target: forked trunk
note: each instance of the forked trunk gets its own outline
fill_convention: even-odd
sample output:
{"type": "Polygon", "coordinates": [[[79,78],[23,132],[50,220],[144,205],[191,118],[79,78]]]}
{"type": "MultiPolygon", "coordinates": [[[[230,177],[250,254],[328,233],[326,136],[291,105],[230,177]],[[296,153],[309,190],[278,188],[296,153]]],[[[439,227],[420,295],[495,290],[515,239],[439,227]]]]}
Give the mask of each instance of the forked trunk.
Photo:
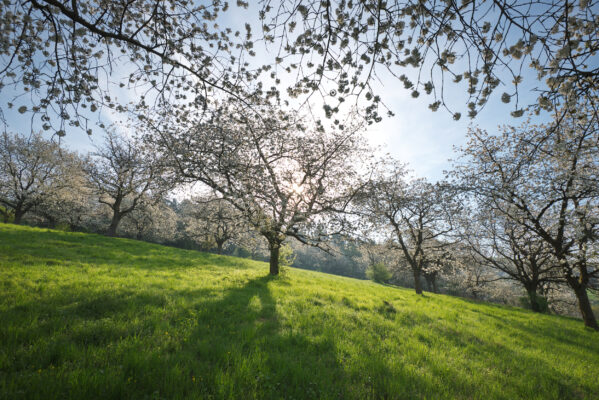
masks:
{"type": "Polygon", "coordinates": [[[56,228],[58,222],[57,219],[50,216],[47,216],[46,219],[47,219],[48,227],[53,229],[56,228]]]}

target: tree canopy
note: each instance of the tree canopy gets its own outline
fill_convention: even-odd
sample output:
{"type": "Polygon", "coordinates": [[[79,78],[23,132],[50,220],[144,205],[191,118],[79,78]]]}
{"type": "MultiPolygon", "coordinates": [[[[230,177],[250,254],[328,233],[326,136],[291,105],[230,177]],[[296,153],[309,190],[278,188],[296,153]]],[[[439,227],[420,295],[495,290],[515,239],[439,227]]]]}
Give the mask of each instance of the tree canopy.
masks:
{"type": "Polygon", "coordinates": [[[270,118],[260,118],[249,116],[234,106],[228,106],[212,116],[210,123],[200,122],[186,127],[168,122],[154,128],[153,138],[170,156],[171,162],[185,180],[203,183],[232,204],[252,226],[266,238],[271,250],[271,272],[278,273],[276,252],[287,237],[292,237],[304,243],[318,244],[322,238],[343,231],[346,221],[340,217],[349,207],[356,192],[355,183],[361,171],[358,169],[367,158],[368,152],[357,127],[342,132],[334,130],[326,132],[318,127],[307,126],[298,114],[279,111],[263,112],[270,118]]]}
{"type": "Polygon", "coordinates": [[[229,3],[216,0],[198,3],[186,0],[161,0],[65,2],[56,0],[6,0],[0,12],[0,90],[6,93],[7,106],[39,114],[43,128],[63,135],[68,125],[81,127],[91,133],[90,119],[100,107],[137,113],[167,104],[181,118],[210,106],[217,99],[233,98],[255,113],[262,110],[252,105],[267,100],[309,102],[315,92],[322,98],[325,116],[348,112],[349,99],[369,122],[379,121],[382,100],[374,82],[389,73],[416,97],[423,93],[431,96],[430,109],[446,108],[458,120],[464,112],[473,118],[499,89],[502,101],[514,103],[512,115],[521,116],[525,111],[521,93],[525,77],[534,81],[524,87],[538,90],[532,110],[552,110],[582,100],[596,106],[599,77],[597,23],[597,0],[571,2],[558,0],[538,2],[528,0],[444,1],[397,0],[389,1],[262,1],[258,6],[238,1],[236,6],[250,9],[248,22],[231,27],[229,3]],[[452,84],[466,94],[466,109],[447,99],[452,84]]]}

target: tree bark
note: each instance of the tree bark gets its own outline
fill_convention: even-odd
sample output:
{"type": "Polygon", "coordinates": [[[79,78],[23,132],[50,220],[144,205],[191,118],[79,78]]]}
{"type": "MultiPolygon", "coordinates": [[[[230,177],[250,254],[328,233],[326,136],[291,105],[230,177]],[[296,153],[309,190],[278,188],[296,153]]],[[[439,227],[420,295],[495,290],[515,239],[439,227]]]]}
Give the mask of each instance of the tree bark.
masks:
{"type": "Polygon", "coordinates": [[[22,218],[24,216],[25,212],[22,207],[19,206],[15,208],[14,212],[14,216],[13,223],[18,225],[21,224],[22,218]]]}
{"type": "Polygon", "coordinates": [[[117,229],[121,219],[121,215],[119,213],[115,212],[113,214],[113,219],[112,217],[111,223],[107,231],[107,236],[116,236],[117,229]]]}
{"type": "Polygon", "coordinates": [[[535,312],[541,312],[541,308],[539,304],[538,297],[536,290],[536,287],[528,287],[527,290],[528,295],[531,307],[531,310],[535,312]]]}
{"type": "Polygon", "coordinates": [[[270,267],[270,274],[273,275],[278,275],[279,273],[279,257],[280,243],[271,243],[269,244],[270,250],[270,261],[269,259],[270,267]]]}
{"type": "Polygon", "coordinates": [[[417,268],[413,268],[414,279],[414,283],[415,289],[416,294],[422,294],[422,288],[420,276],[420,272],[417,268]]]}
{"type": "Polygon", "coordinates": [[[217,253],[220,255],[224,254],[223,253],[223,249],[224,241],[220,240],[218,240],[216,241],[217,247],[217,253]]]}
{"type": "Polygon", "coordinates": [[[573,289],[578,300],[579,309],[581,313],[585,326],[594,329],[595,331],[599,331],[599,326],[595,317],[590,303],[585,285],[577,284],[573,289]]]}
{"type": "Polygon", "coordinates": [[[434,293],[438,293],[437,289],[436,278],[434,275],[431,275],[425,274],[425,278],[429,291],[433,292],[434,293]]]}

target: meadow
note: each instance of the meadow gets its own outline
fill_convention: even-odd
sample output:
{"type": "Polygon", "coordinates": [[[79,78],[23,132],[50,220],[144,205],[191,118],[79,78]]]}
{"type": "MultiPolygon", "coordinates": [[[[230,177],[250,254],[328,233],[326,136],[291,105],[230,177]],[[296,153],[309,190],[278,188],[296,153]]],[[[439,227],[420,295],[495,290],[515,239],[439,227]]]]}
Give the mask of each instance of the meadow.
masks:
{"type": "Polygon", "coordinates": [[[267,263],[172,248],[124,239],[0,224],[0,399],[472,399],[599,399],[599,334],[584,328],[580,320],[552,315],[535,314],[527,310],[477,302],[444,295],[415,295],[411,290],[287,267],[280,277],[269,277],[267,263]]]}

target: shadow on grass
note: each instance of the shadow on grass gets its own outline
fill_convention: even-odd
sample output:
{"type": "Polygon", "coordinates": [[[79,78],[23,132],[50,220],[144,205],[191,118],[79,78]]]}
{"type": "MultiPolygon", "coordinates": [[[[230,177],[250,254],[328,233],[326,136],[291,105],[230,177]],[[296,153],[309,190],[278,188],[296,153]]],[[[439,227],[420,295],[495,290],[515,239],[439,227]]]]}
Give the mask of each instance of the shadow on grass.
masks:
{"type": "Polygon", "coordinates": [[[344,370],[338,359],[334,338],[328,336],[317,339],[310,339],[293,331],[292,326],[284,327],[276,311],[277,305],[269,289],[270,282],[278,282],[279,278],[267,276],[251,280],[244,286],[228,290],[222,299],[204,304],[195,330],[188,338],[188,344],[183,351],[192,353],[197,360],[197,376],[207,376],[203,381],[205,393],[221,398],[242,398],[251,393],[260,398],[321,398],[325,397],[344,398],[348,392],[344,386],[347,381],[344,370]]]}
{"type": "Polygon", "coordinates": [[[165,289],[141,293],[129,290],[101,291],[69,290],[10,308],[0,313],[0,318],[7,324],[0,330],[3,343],[0,348],[12,361],[7,364],[0,362],[0,387],[20,398],[245,398],[249,395],[260,398],[346,398],[344,369],[338,361],[333,337],[311,339],[284,329],[276,312],[277,305],[267,285],[274,279],[269,276],[248,281],[245,285],[218,291],[207,289],[185,291],[165,289]],[[168,305],[172,301],[185,305],[179,308],[168,305]]]}
{"type": "MultiPolygon", "coordinates": [[[[366,311],[358,302],[344,296],[337,306],[325,298],[304,304],[303,312],[313,313],[313,321],[302,326],[282,315],[280,307],[293,307],[288,303],[278,304],[270,289],[291,286],[288,281],[266,276],[248,280],[240,277],[218,283],[228,287],[183,289],[145,284],[96,290],[93,286],[67,286],[58,293],[34,293],[31,301],[0,309],[0,398],[3,391],[7,398],[325,398],[465,398],[482,390],[492,398],[505,398],[502,387],[486,382],[489,377],[518,388],[515,393],[529,393],[527,384],[549,385],[553,388],[541,393],[553,393],[562,398],[577,398],[576,376],[560,373],[544,359],[533,353],[520,351],[522,343],[539,344],[539,330],[554,341],[543,339],[561,355],[576,345],[584,349],[584,342],[570,339],[577,332],[553,326],[549,318],[540,320],[538,328],[526,322],[529,312],[481,303],[467,311],[478,313],[496,327],[498,337],[516,336],[521,342],[499,342],[481,338],[467,328],[445,329],[426,313],[426,304],[439,298],[432,296],[417,299],[423,307],[392,311],[382,305],[377,311],[385,323],[371,319],[375,325],[362,328],[361,313],[366,311]],[[399,354],[389,355],[383,351],[389,330],[401,327],[411,329],[399,346],[388,346],[399,354]],[[411,350],[417,349],[410,340],[436,353],[432,358],[413,356],[411,365],[405,365],[411,350]],[[443,351],[456,349],[476,363],[459,366],[443,351]],[[489,376],[467,377],[474,364],[492,370],[489,376]],[[505,317],[508,310],[515,318],[505,317]],[[347,332],[338,327],[349,327],[347,332]]],[[[121,267],[161,269],[211,264],[222,266],[238,263],[237,268],[246,268],[245,261],[190,251],[175,250],[134,241],[108,239],[94,235],[65,234],[52,231],[17,231],[5,236],[9,241],[4,259],[21,257],[35,264],[44,262],[48,270],[65,259],[75,263],[106,263],[121,267]]],[[[592,386],[583,386],[584,393],[592,393],[592,386]]],[[[115,275],[128,273],[117,268],[115,275]]]]}
{"type": "MultiPolygon", "coordinates": [[[[502,372],[492,375],[507,385],[517,385],[516,393],[527,393],[530,381],[513,379],[514,375],[532,376],[536,385],[552,385],[551,392],[570,397],[577,392],[576,382],[559,376],[547,361],[501,343],[484,341],[465,330],[444,329],[412,311],[398,315],[397,323],[415,328],[426,325],[428,331],[412,335],[427,347],[436,348],[435,361],[429,360],[416,370],[367,345],[374,343],[363,338],[373,330],[345,332],[328,328],[313,336],[279,314],[277,300],[271,293],[272,286],[282,284],[281,279],[264,276],[222,289],[199,288],[195,290],[160,289],[144,290],[118,288],[114,290],[70,289],[1,311],[0,318],[3,322],[0,353],[6,355],[5,361],[0,360],[0,385],[9,398],[260,398],[264,399],[373,398],[464,397],[465,393],[486,389],[490,398],[505,398],[501,385],[490,386],[468,377],[468,370],[455,365],[450,358],[444,359],[440,349],[458,349],[482,365],[502,372]],[[355,352],[349,355],[339,342],[345,334],[345,340],[355,340],[355,352]],[[440,381],[446,390],[436,396],[440,381]]],[[[327,315],[326,307],[316,307],[315,324],[326,324],[327,319],[345,317],[327,315]]],[[[528,327],[515,324],[512,334],[529,336],[528,327]]],[[[594,388],[582,387],[587,394],[594,388]]]]}

